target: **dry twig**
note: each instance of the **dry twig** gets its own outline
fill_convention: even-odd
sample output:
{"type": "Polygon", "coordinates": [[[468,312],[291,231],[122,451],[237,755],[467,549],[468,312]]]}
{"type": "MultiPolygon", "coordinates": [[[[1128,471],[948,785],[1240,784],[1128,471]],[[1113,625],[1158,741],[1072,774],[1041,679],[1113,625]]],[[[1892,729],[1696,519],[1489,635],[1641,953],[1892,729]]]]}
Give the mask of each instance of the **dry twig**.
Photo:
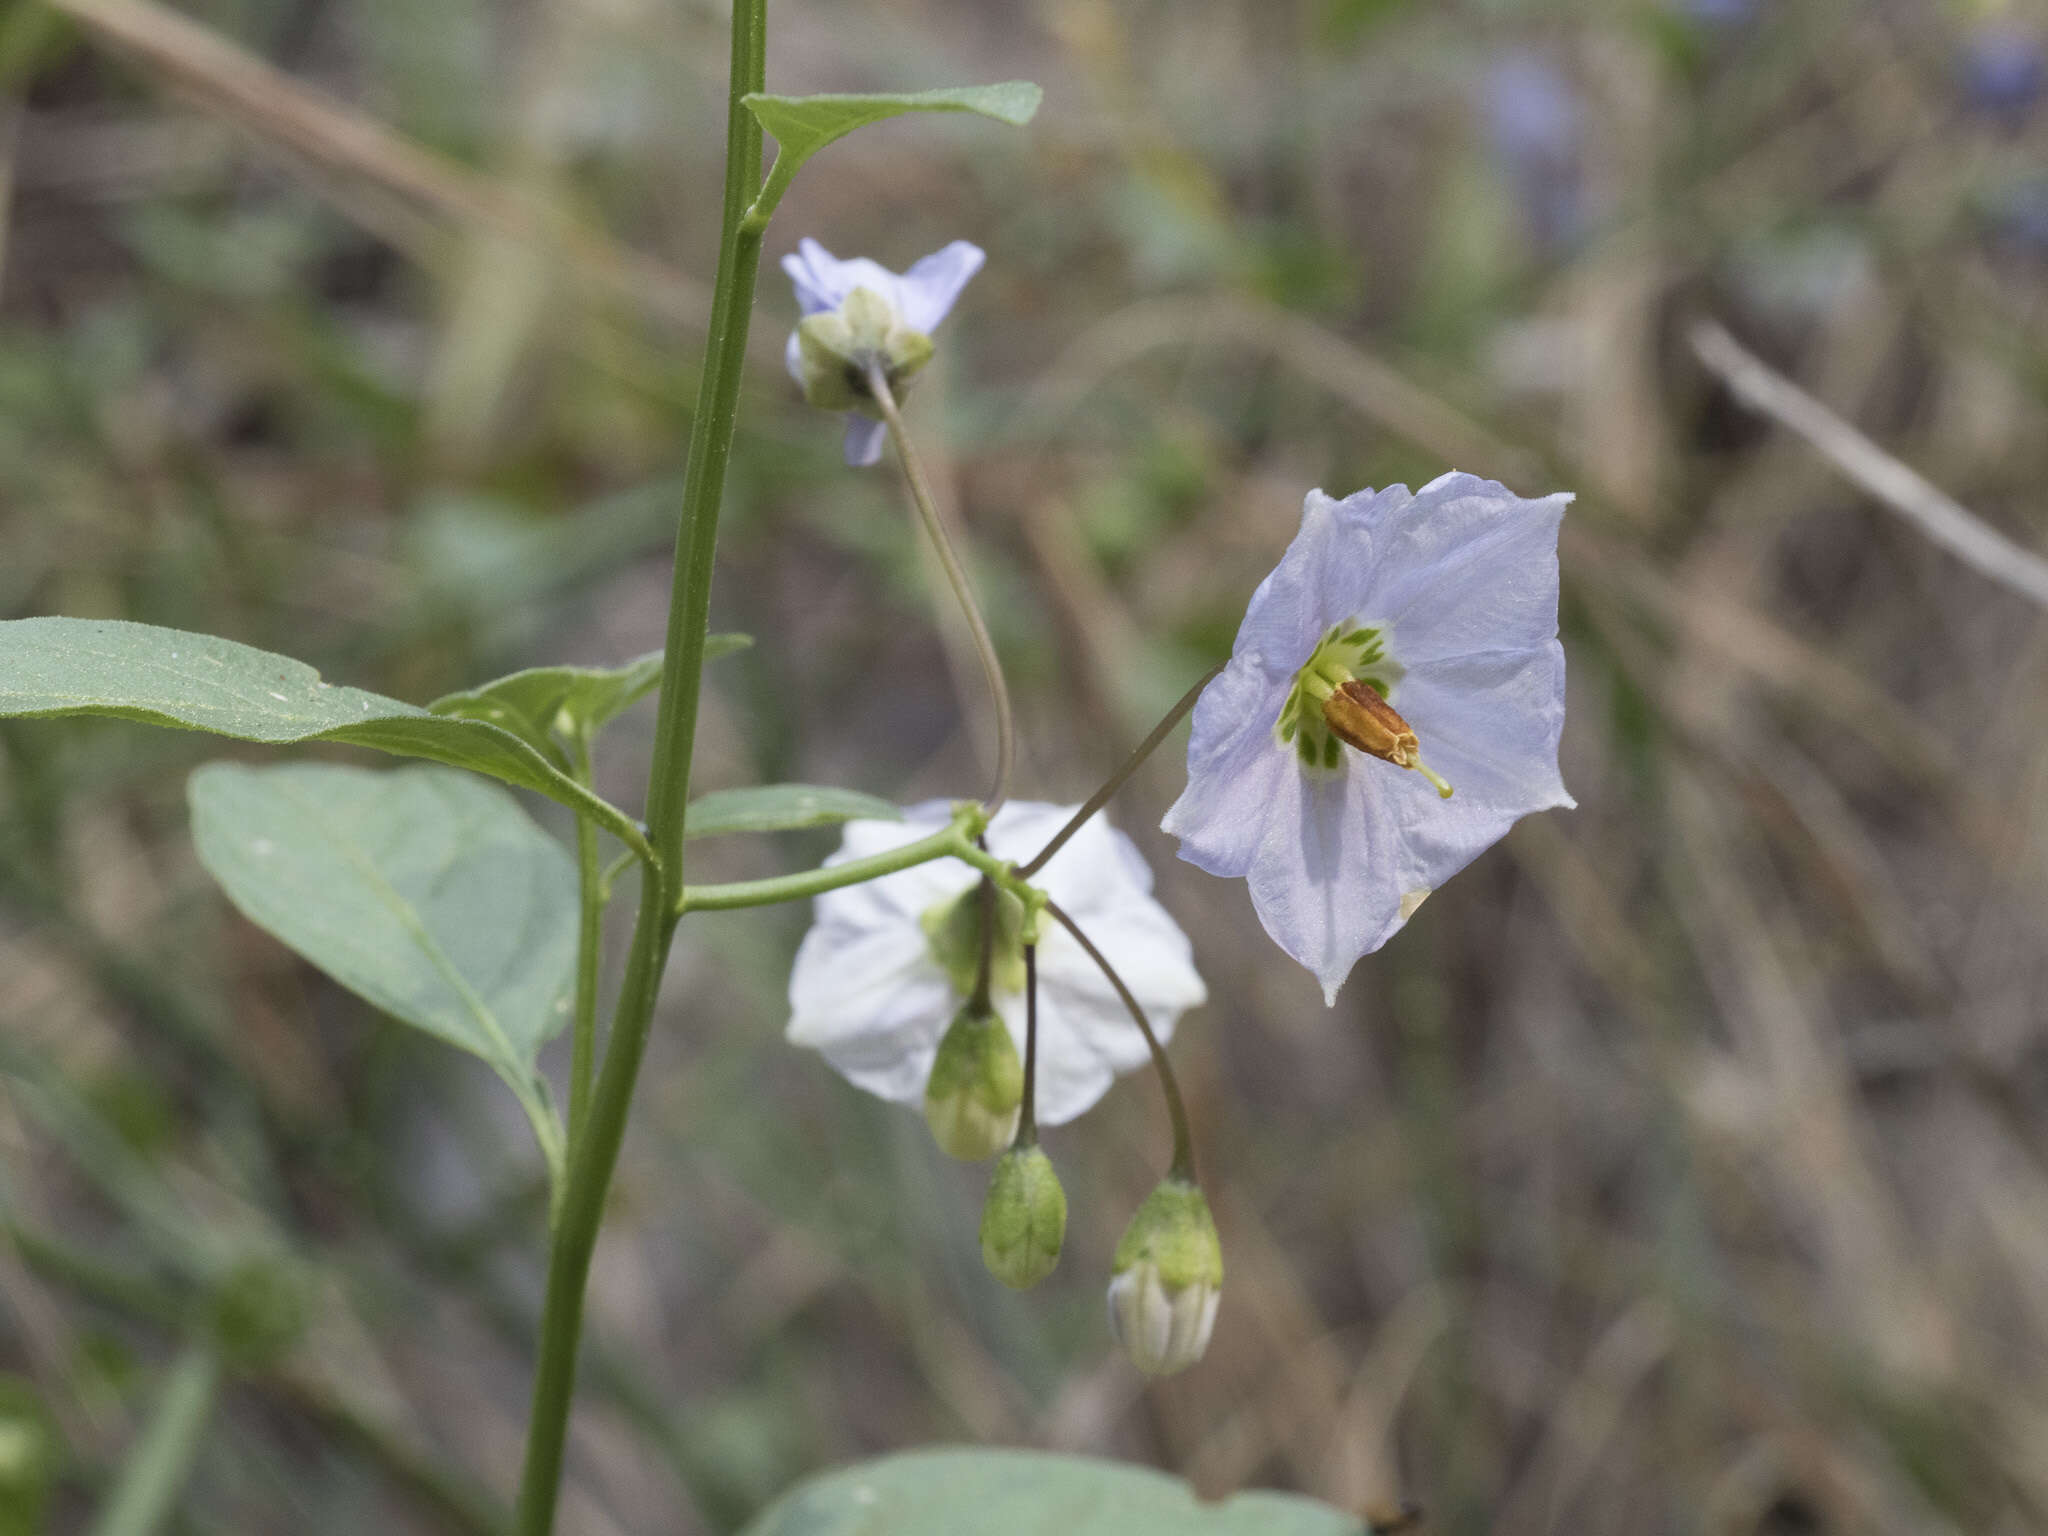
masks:
{"type": "Polygon", "coordinates": [[[1795,433],[1844,475],[1886,505],[1926,537],[1974,569],[2041,606],[2048,607],[2048,561],[2011,541],[1899,460],[1891,456],[1809,394],[1742,347],[1725,329],[1709,321],[1692,328],[1690,343],[1703,364],[1727,385],[1738,401],[1795,433]]]}

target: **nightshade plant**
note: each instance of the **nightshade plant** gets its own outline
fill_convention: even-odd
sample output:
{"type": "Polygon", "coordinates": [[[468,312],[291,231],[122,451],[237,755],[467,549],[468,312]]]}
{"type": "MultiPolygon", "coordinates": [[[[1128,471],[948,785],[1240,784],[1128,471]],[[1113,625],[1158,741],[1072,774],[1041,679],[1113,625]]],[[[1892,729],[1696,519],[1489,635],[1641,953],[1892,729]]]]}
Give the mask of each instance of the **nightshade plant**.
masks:
{"type": "MultiPolygon", "coordinates": [[[[1333,991],[1358,955],[1384,942],[1420,899],[1532,810],[1568,803],[1554,762],[1562,709],[1555,542],[1564,496],[1531,503],[1468,475],[1335,501],[1312,493],[1299,537],[1254,597],[1229,665],[1196,685],[1098,792],[1077,808],[1008,801],[1015,736],[1001,664],[900,412],[899,396],[932,353],[931,334],[984,257],[963,240],[897,273],[806,240],[786,263],[802,315],[787,355],[811,402],[850,415],[847,459],[866,465],[893,439],[911,501],[969,624],[995,708],[994,777],[982,796],[909,809],[830,787],[772,785],[689,798],[703,667],[745,640],[706,632],[713,556],[763,237],[783,192],[811,154],[863,124],[910,111],[963,111],[1022,125],[1039,92],[1021,83],[907,94],[789,98],[764,95],[765,0],[735,0],[721,237],[711,322],[688,452],[664,650],[618,668],[536,667],[419,707],[324,681],[302,664],[221,639],[128,623],[42,618],[0,624],[0,715],[107,715],[263,743],[343,742],[430,764],[380,771],[328,764],[208,765],[188,793],[199,857],[244,914],[384,1011],[488,1062],[528,1116],[550,1176],[547,1277],[516,1530],[534,1536],[554,1529],[589,1268],[672,940],[687,915],[816,898],[816,921],[792,973],[790,1034],[870,1092],[921,1108],[946,1151],[997,1160],[979,1238],[993,1276],[1021,1289],[1050,1273],[1062,1249],[1068,1199],[1037,1134],[1095,1104],[1116,1074],[1150,1062],[1166,1099],[1174,1140],[1164,1179],[1131,1220],[1106,1285],[1112,1329],[1138,1368],[1161,1375],[1199,1360],[1219,1317],[1223,1246],[1197,1179],[1191,1123],[1163,1047],[1177,1018],[1205,998],[1185,936],[1155,900],[1138,851],[1099,815],[1127,777],[1194,707],[1189,788],[1167,820],[1189,858],[1216,874],[1245,875],[1267,929],[1333,991]],[[720,886],[686,882],[690,839],[847,822],[843,848],[815,871],[720,886]],[[607,723],[650,691],[659,697],[643,820],[593,790],[592,753],[607,723]],[[631,943],[607,1029],[598,1020],[600,938],[610,892],[628,867],[638,873],[631,943]],[[534,825],[504,785],[551,797],[576,815],[574,856],[534,825]],[[564,1026],[572,1032],[566,1106],[557,1106],[536,1057],[564,1026]],[[780,149],[763,177],[764,129],[780,149]]],[[[763,1515],[758,1532],[847,1528],[850,1508],[888,1499],[892,1530],[995,1528],[1040,1501],[1088,1511],[1073,1536],[1174,1529],[1336,1536],[1356,1523],[1309,1501],[1254,1497],[1198,1512],[1180,1490],[1098,1462],[910,1457],[809,1486],[763,1515]]],[[[198,1445],[221,1374],[251,1358],[234,1340],[260,1333],[267,1359],[300,1312],[265,1301],[263,1330],[238,1322],[181,1364],[115,1493],[123,1508],[167,1509],[198,1445]]]]}

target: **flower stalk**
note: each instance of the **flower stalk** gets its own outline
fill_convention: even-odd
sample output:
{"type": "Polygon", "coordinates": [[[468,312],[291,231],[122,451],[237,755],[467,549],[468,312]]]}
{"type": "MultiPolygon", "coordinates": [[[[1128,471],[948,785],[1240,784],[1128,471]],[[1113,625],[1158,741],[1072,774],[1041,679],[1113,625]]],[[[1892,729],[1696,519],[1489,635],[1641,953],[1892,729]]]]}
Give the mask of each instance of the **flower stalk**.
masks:
{"type": "MultiPolygon", "coordinates": [[[[1166,1100],[1173,1137],[1173,1151],[1168,1177],[1192,1184],[1196,1180],[1190,1122],[1173,1068],[1144,1010],[1112,964],[1071,917],[1058,904],[1047,899],[1044,910],[1061,924],[1084,950],[1108,980],[1146,1040],[1166,1100]]],[[[1031,1093],[1029,1068],[1027,1063],[1027,1110],[1031,1093]]]]}
{"type": "Polygon", "coordinates": [[[996,762],[993,785],[984,803],[992,816],[1006,800],[1015,757],[1013,712],[1002,667],[970,583],[903,422],[898,405],[881,362],[870,359],[866,375],[868,394],[883,417],[896,446],[910,496],[967,622],[991,697],[996,733],[996,762]]]}
{"type": "Polygon", "coordinates": [[[1020,1118],[1014,1145],[1020,1149],[1035,1146],[1038,1139],[1036,1111],[1036,1074],[1038,1050],[1038,1010],[1037,943],[1027,943],[1023,949],[1025,968],[1026,1035],[1023,1072],[1023,1092],[1020,1118]]]}
{"type": "Polygon", "coordinates": [[[1017,878],[1027,880],[1043,867],[1090,818],[1105,807],[1123,785],[1143,764],[1194,706],[1204,689],[1228,663],[1220,663],[1200,678],[1166,714],[1117,770],[1079,807],[1071,818],[1039,852],[1016,870],[1017,878]]]}

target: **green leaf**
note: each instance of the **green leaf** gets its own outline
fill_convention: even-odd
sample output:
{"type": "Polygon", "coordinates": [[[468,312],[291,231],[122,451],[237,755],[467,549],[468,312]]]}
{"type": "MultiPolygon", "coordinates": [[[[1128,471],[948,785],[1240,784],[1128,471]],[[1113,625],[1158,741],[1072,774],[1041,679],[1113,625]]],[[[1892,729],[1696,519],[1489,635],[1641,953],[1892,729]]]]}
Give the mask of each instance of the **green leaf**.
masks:
{"type": "Polygon", "coordinates": [[[644,836],[629,818],[563,773],[529,741],[491,721],[444,716],[373,693],[324,683],[314,669],[300,662],[220,638],[131,622],[45,617],[0,622],[0,717],[99,715],[196,730],[262,743],[342,742],[465,768],[547,795],[604,826],[638,852],[646,849],[644,836]]]}
{"type": "Polygon", "coordinates": [[[356,994],[392,1016],[486,1060],[518,1095],[546,1149],[554,1122],[533,1069],[538,1051],[570,1018],[578,929],[577,875],[569,853],[537,827],[508,793],[463,774],[429,766],[381,771],[315,762],[260,767],[221,762],[197,769],[188,782],[194,841],[200,860],[243,914],[356,994]]]}
{"type": "MultiPolygon", "coordinates": [[[[583,728],[593,733],[660,685],[663,652],[652,651],[616,668],[548,666],[527,669],[433,701],[427,708],[433,715],[485,721],[510,731],[552,758],[558,750],[550,735],[560,714],[569,716],[568,729],[583,728]]],[[[710,661],[752,645],[751,637],[740,634],[707,635],[703,659],[710,661]]]]}
{"type": "Polygon", "coordinates": [[[824,146],[865,125],[911,112],[969,112],[1019,127],[1033,118],[1043,97],[1040,87],[1028,82],[1012,81],[980,86],[947,88],[918,92],[874,94],[827,94],[791,97],[753,93],[742,98],[742,103],[779,146],[778,155],[747,219],[756,227],[763,227],[802,164],[824,146]]]}
{"type": "Polygon", "coordinates": [[[779,784],[714,791],[691,801],[686,813],[685,837],[692,838],[733,833],[782,831],[826,825],[857,819],[902,821],[901,810],[887,800],[851,790],[799,784],[779,784]]]}
{"type": "Polygon", "coordinates": [[[1186,1483],[1151,1470],[1092,1458],[1010,1450],[938,1449],[903,1454],[832,1471],[796,1487],[745,1528],[742,1536],[957,1536],[964,1531],[1002,1532],[1004,1536],[1365,1536],[1360,1521],[1306,1497],[1251,1491],[1218,1503],[1200,1503],[1186,1483]]]}

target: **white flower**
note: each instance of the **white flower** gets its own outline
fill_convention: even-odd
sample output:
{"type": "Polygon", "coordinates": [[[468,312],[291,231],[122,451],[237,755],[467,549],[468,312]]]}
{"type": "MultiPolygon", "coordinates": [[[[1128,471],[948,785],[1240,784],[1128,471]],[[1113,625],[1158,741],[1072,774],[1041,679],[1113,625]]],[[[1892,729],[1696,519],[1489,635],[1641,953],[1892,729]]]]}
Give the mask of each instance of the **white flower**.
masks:
{"type": "MultiPolygon", "coordinates": [[[[816,897],[813,925],[799,948],[791,978],[789,1041],[819,1050],[836,1070],[858,1086],[893,1102],[921,1107],[937,1046],[972,986],[972,966],[960,942],[979,930],[960,931],[951,920],[977,909],[978,873],[955,860],[940,860],[816,897]]],[[[1181,1013],[1207,998],[1185,935],[1150,894],[1151,874],[1132,842],[1097,815],[1033,877],[1117,967],[1164,1042],[1181,1013]]],[[[1063,928],[1046,918],[1038,951],[1039,1031],[1036,1092],[1038,1120],[1047,1126],[1066,1122],[1096,1103],[1118,1074],[1147,1062],[1146,1042],[1099,970],[1063,928]]],[[[985,834],[993,856],[1018,863],[1034,855],[1070,817],[1073,807],[1013,802],[1001,808],[985,834]]],[[[951,818],[947,802],[930,802],[908,809],[904,822],[852,821],[829,865],[867,856],[928,836],[951,818]]],[[[1026,1041],[1022,965],[1013,923],[999,922],[993,999],[1021,1051],[1026,1041]]]]}
{"type": "MultiPolygon", "coordinates": [[[[968,241],[956,241],[914,263],[905,274],[896,274],[865,257],[837,260],[814,239],[804,238],[797,252],[782,257],[782,267],[792,281],[802,317],[841,314],[855,293],[865,291],[882,303],[855,307],[858,328],[839,340],[874,346],[883,354],[892,386],[898,386],[929,357],[929,337],[950,310],[962,288],[984,263],[986,253],[968,241]]],[[[844,450],[848,465],[873,465],[881,456],[885,427],[881,421],[860,413],[853,399],[821,399],[817,387],[825,370],[807,364],[801,324],[786,345],[786,367],[813,401],[848,411],[844,450]]],[[[811,327],[815,343],[819,328],[811,327]]]]}
{"type": "Polygon", "coordinates": [[[1556,766],[1564,707],[1564,655],[1557,638],[1557,535],[1568,493],[1526,501],[1496,483],[1452,472],[1411,495],[1403,485],[1338,500],[1311,491],[1296,539],[1253,596],[1227,666],[1197,702],[1189,747],[1189,784],[1162,824],[1181,839],[1180,856],[1214,875],[1245,878],[1266,932],[1319,978],[1330,1003],[1358,957],[1383,945],[1427,895],[1502,836],[1522,814],[1572,804],[1556,766]]]}

